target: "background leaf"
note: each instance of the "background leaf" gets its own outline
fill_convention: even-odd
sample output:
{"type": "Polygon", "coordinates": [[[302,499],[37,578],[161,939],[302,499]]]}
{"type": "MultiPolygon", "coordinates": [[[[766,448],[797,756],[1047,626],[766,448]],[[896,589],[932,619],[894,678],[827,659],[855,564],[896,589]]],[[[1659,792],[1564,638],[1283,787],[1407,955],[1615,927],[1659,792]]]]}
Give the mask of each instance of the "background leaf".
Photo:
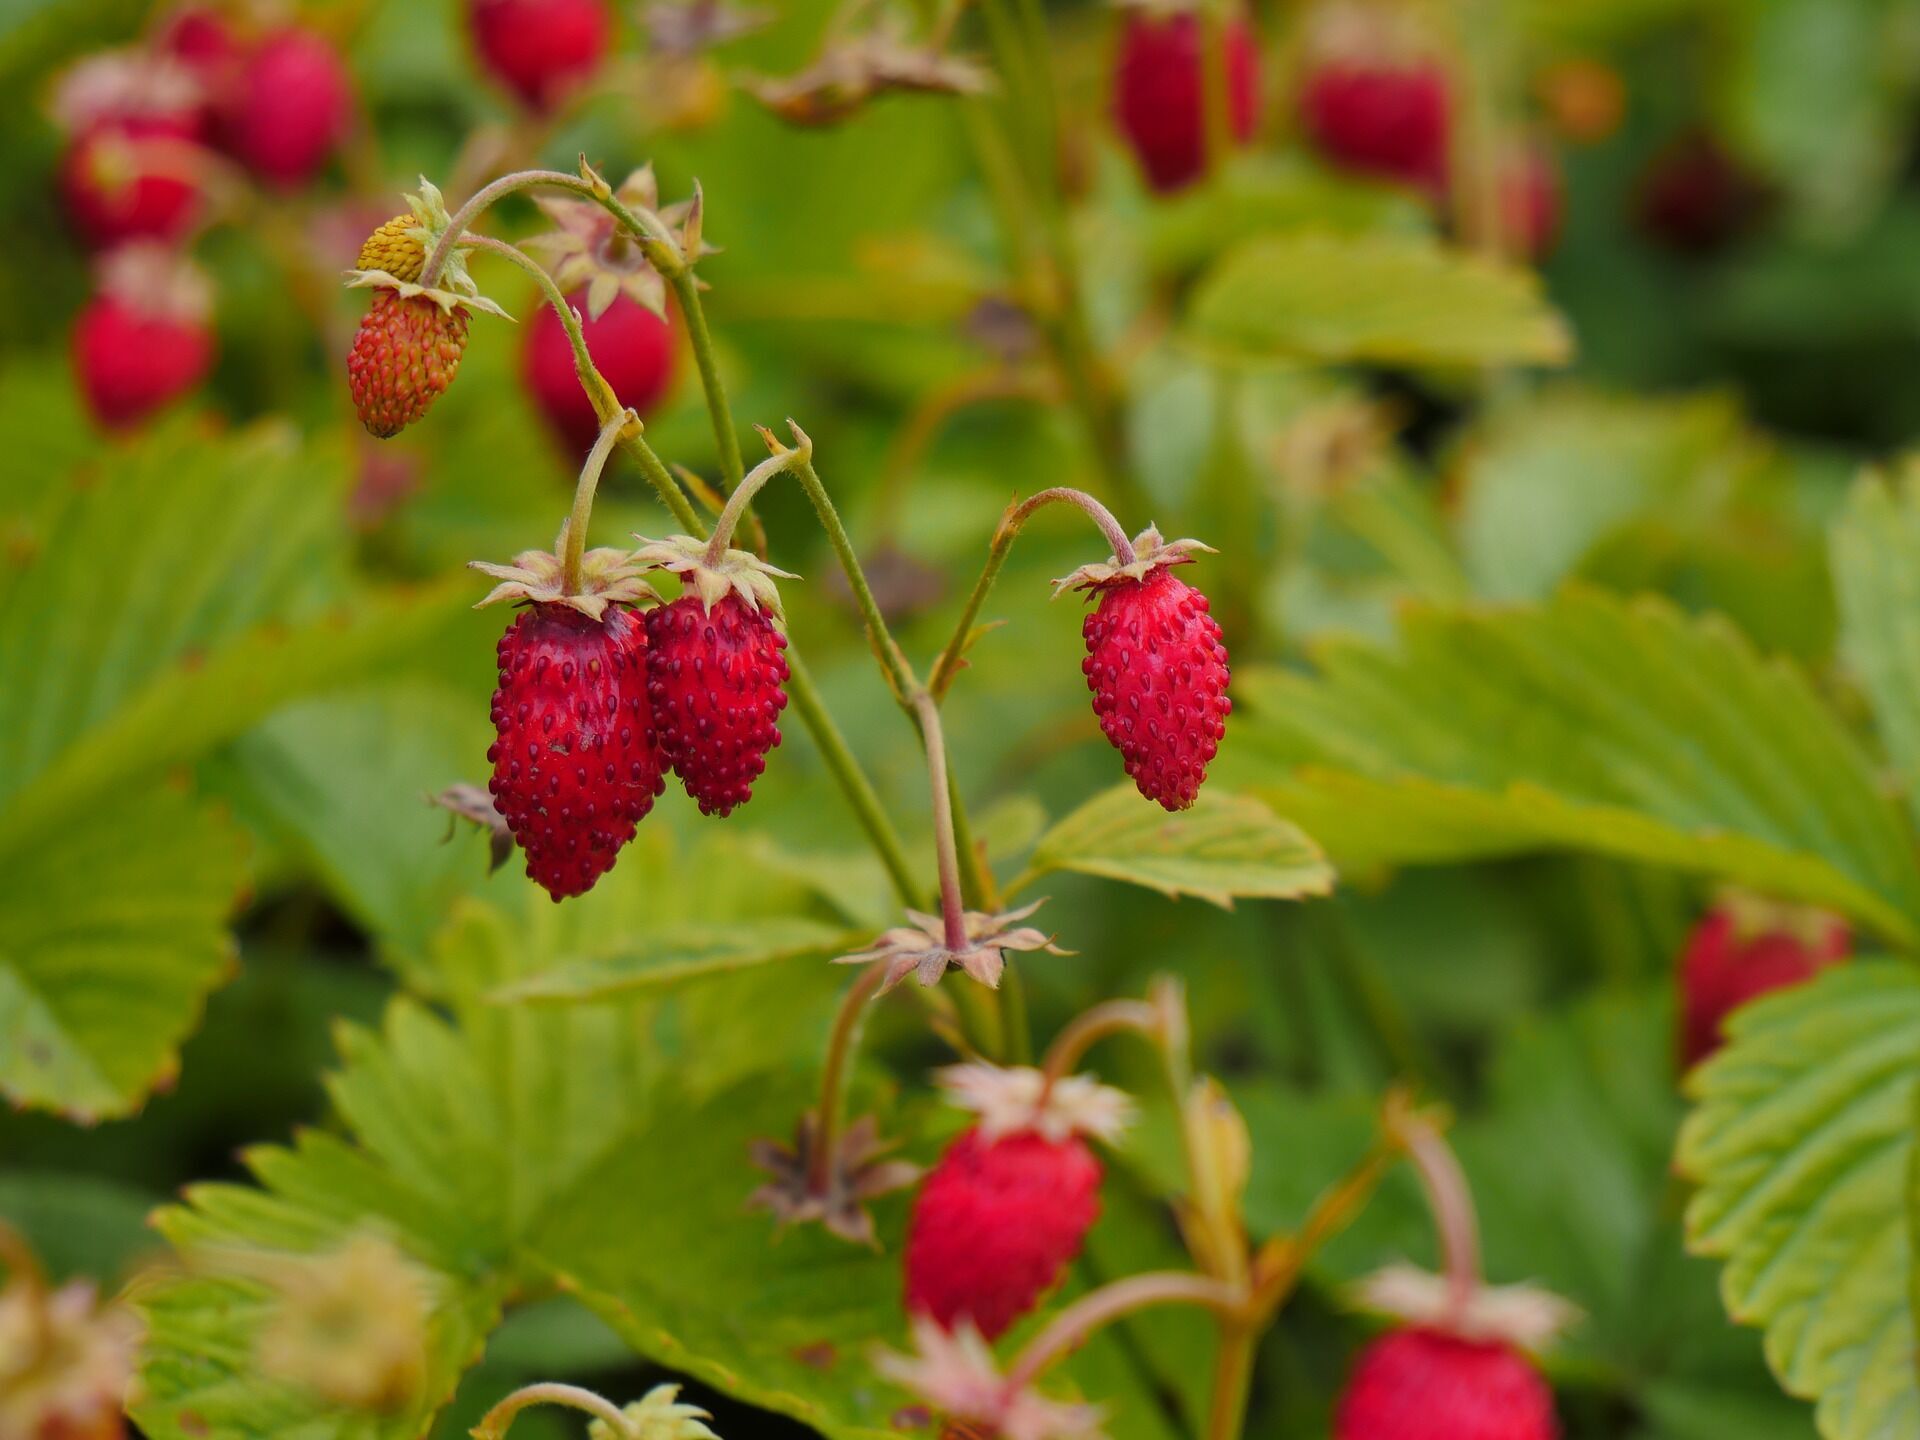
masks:
{"type": "Polygon", "coordinates": [[[1869,477],[1856,484],[1846,515],[1832,531],[1833,572],[1841,611],[1843,656],[1861,681],[1871,701],[1876,725],[1894,766],[1897,786],[1916,815],[1920,806],[1920,470],[1893,480],[1869,477]]]}

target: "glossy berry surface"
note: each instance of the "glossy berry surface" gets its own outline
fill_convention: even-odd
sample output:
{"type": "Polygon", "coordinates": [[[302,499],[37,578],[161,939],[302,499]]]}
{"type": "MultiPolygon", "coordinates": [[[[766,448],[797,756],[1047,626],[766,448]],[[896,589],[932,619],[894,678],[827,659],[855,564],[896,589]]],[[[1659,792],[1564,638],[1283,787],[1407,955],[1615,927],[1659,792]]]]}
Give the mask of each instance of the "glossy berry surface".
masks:
{"type": "Polygon", "coordinates": [[[637,611],[613,604],[598,621],[562,604],[535,604],[516,617],[498,644],[499,684],[493,696],[491,716],[498,738],[487,754],[494,767],[489,784],[496,805],[526,857],[527,871],[557,901],[586,892],[609,870],[664,787],[660,762],[652,740],[647,684],[647,633],[637,611]]]}
{"type": "Polygon", "coordinates": [[[1388,1333],[1367,1346],[1358,1360],[1336,1410],[1333,1440],[1556,1440],[1560,1433],[1550,1389],[1524,1356],[1503,1344],[1471,1342],[1433,1330],[1409,1329],[1388,1333]]]}
{"type": "Polygon", "coordinates": [[[286,189],[308,182],[325,166],[346,135],[352,120],[353,90],[342,59],[329,41],[314,32],[288,27],[265,36],[240,65],[222,110],[221,135],[225,149],[262,179],[286,189]]]}
{"type": "Polygon", "coordinates": [[[1141,580],[1122,579],[1100,586],[1096,607],[1084,620],[1083,633],[1088,654],[1082,665],[1102,732],[1123,756],[1126,771],[1144,796],[1173,811],[1192,805],[1221,740],[1232,704],[1226,694],[1230,673],[1219,626],[1209,613],[1208,598],[1160,566],[1141,580]]]}
{"type": "Polygon", "coordinates": [[[647,613],[646,622],[650,643],[649,690],[661,756],[705,814],[724,816],[750,798],[753,783],[764,770],[766,753],[781,742],[777,719],[786,704],[786,640],[765,614],[731,593],[707,610],[697,596],[687,595],[647,613]]]}
{"type": "Polygon", "coordinates": [[[1445,73],[1435,63],[1373,64],[1348,59],[1321,63],[1306,76],[1299,97],[1301,120],[1309,138],[1323,155],[1342,168],[1422,187],[1437,197],[1445,191],[1449,171],[1450,95],[1445,73]]]}
{"type": "Polygon", "coordinates": [[[104,294],[91,300],[78,316],[72,336],[72,356],[77,382],[91,412],[102,425],[115,429],[131,427],[202,381],[213,360],[213,334],[200,322],[171,315],[144,311],[126,299],[104,294]]]}
{"type": "MultiPolygon", "coordinates": [[[[623,404],[646,416],[668,389],[673,369],[673,333],[667,322],[628,296],[618,295],[598,319],[587,318],[584,293],[574,293],[568,300],[581,315],[585,340],[597,366],[623,404]]],[[[572,454],[584,456],[599,434],[599,420],[576,375],[572,346],[561,322],[550,306],[541,306],[527,321],[522,354],[522,372],[528,391],[547,423],[572,454]]]]}
{"type": "Polygon", "coordinates": [[[199,123],[190,114],[174,117],[145,117],[100,121],[73,139],[60,160],[58,182],[67,211],[81,238],[95,248],[108,248],[133,239],[177,240],[193,227],[199,213],[200,189],[194,174],[199,123]]]}
{"type": "MultiPolygon", "coordinates": [[[[1115,122],[1136,156],[1151,187],[1161,192],[1176,190],[1197,180],[1206,170],[1205,68],[1202,27],[1193,13],[1156,16],[1134,11],[1126,17],[1116,68],[1114,99],[1115,122]]],[[[1236,141],[1249,140],[1257,126],[1259,106],[1259,59],[1254,37],[1244,17],[1235,16],[1223,30],[1230,128],[1236,141]]]]}
{"type": "Polygon", "coordinates": [[[1725,1019],[1741,1006],[1764,995],[1802,983],[1848,956],[1851,936],[1846,923],[1834,917],[1809,918],[1804,929],[1744,925],[1736,905],[1718,904],[1693,927],[1680,963],[1682,1062],[1688,1069],[1713,1054],[1723,1044],[1725,1019]]]}
{"type": "Polygon", "coordinates": [[[370,434],[387,439],[423,416],[456,375],[468,336],[468,312],[460,306],[444,311],[435,301],[421,296],[404,298],[391,289],[375,289],[348,356],[349,386],[359,418],[370,434]]]}
{"type": "Polygon", "coordinates": [[[910,1313],[929,1315],[948,1329],[967,1318],[989,1339],[996,1338],[1038,1303],[1078,1253],[1100,1210],[1101,1163],[1079,1137],[1056,1142],[1026,1131],[988,1142],[976,1127],[956,1138],[924,1180],[910,1219],[904,1260],[906,1306],[910,1313]]]}
{"type": "Polygon", "coordinates": [[[470,0],[467,13],[476,50],[485,69],[533,110],[546,111],[593,74],[606,53],[610,34],[610,16],[604,0],[470,0]]]}

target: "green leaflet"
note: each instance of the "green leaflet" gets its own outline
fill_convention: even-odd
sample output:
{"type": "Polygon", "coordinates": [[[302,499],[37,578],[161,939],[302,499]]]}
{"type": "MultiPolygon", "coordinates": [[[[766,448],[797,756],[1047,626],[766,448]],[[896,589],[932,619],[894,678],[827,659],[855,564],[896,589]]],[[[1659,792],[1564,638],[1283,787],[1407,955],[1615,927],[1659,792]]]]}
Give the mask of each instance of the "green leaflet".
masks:
{"type": "Polygon", "coordinates": [[[1920,1075],[1920,977],[1907,965],[1860,962],[1750,1006],[1733,1019],[1730,1044],[1689,1081],[1698,1105],[1682,1131],[1678,1164],[1700,1187],[1686,1215],[1690,1240],[1702,1252],[1726,1259],[1722,1293],[1735,1319],[1765,1327],[1769,1359],[1788,1391],[1817,1401],[1820,1432],[1830,1440],[1894,1440],[1920,1432],[1920,1380],[1915,1371],[1913,1227],[1917,1211],[1911,1180],[1916,1090],[1920,1075]]]}
{"type": "Polygon", "coordinates": [[[1440,367],[1492,364],[1560,364],[1571,358],[1572,342],[1564,322],[1544,298],[1537,278],[1524,269],[1504,266],[1420,238],[1383,235],[1361,236],[1308,231],[1256,238],[1228,252],[1199,284],[1188,314],[1188,325],[1199,342],[1236,354],[1275,355],[1325,362],[1361,362],[1440,367]]]}
{"type": "Polygon", "coordinates": [[[1234,897],[1293,899],[1328,893],[1334,874],[1311,839],[1256,799],[1207,787],[1190,810],[1171,814],[1141,796],[1129,782],[1104,792],[1055,824],[1040,839],[1026,869],[1009,891],[1020,891],[1050,872],[1075,871],[1146,887],[1175,898],[1186,893],[1230,909],[1234,897]]]}
{"type": "Polygon", "coordinates": [[[1842,619],[1842,652],[1871,699],[1878,731],[1892,761],[1900,791],[1917,815],[1920,810],[1920,689],[1920,470],[1909,469],[1898,480],[1867,476],[1854,488],[1847,512],[1831,533],[1832,568],[1842,619]]]}
{"type": "Polygon", "coordinates": [[[1688,618],[1664,602],[1573,590],[1543,605],[1410,610],[1395,648],[1347,642],[1324,648],[1319,678],[1262,670],[1236,677],[1238,744],[1223,759],[1223,779],[1261,795],[1313,833],[1341,868],[1452,861],[1550,848],[1585,849],[1725,877],[1758,889],[1843,911],[1902,945],[1913,940],[1920,893],[1904,818],[1882,795],[1868,759],[1791,666],[1763,659],[1724,621],[1688,618]]]}

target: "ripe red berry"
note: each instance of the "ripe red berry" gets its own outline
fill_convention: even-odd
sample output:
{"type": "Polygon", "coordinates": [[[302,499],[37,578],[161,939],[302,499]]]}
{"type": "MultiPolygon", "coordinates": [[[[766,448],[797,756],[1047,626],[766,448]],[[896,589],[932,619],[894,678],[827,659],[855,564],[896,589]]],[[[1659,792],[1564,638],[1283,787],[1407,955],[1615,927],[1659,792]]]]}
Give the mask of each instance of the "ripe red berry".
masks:
{"type": "Polygon", "coordinates": [[[1390,1332],[1372,1342],[1361,1354],[1337,1406],[1333,1440],[1556,1440],[1560,1433],[1550,1389],[1525,1357],[1505,1344],[1471,1341],[1435,1330],[1415,1328],[1390,1332]]]}
{"type": "Polygon", "coordinates": [[[1324,60],[1306,75],[1298,101],[1305,132],[1319,151],[1340,167],[1421,187],[1437,197],[1445,192],[1449,168],[1450,96],[1446,75],[1439,65],[1425,59],[1393,64],[1354,57],[1324,60]]]}
{"type": "Polygon", "coordinates": [[[1141,580],[1123,576],[1097,584],[1098,603],[1082,624],[1088,656],[1082,664],[1102,731],[1123,756],[1125,768],[1143,795],[1173,812],[1192,805],[1218,747],[1232,705],[1226,694],[1230,673],[1219,624],[1210,616],[1208,599],[1163,566],[1156,566],[1141,580]]]}
{"type": "Polygon", "coordinates": [[[1537,260],[1547,255],[1557,242],[1563,217],[1564,195],[1560,173],[1552,151],[1538,142],[1524,142],[1513,147],[1504,158],[1498,178],[1504,232],[1518,255],[1537,260]]]}
{"type": "Polygon", "coordinates": [[[177,240],[191,228],[198,214],[200,190],[193,176],[191,159],[197,127],[191,117],[126,119],[102,123],[73,139],[60,161],[59,184],[66,208],[82,239],[102,250],[133,239],[177,240]]]}
{"type": "Polygon", "coordinates": [[[781,742],[777,719],[787,702],[784,686],[790,672],[782,653],[788,643],[766,614],[736,594],[726,594],[708,610],[697,596],[690,594],[648,612],[646,622],[652,654],[648,686],[661,756],[705,814],[725,816],[750,798],[753,781],[764,771],[766,753],[781,742]]]}
{"type": "Polygon", "coordinates": [[[376,437],[387,439],[423,416],[455,376],[467,341],[469,312],[459,305],[448,311],[426,296],[403,297],[392,289],[376,289],[351,348],[347,364],[350,388],[361,423],[376,437]]]}
{"type": "Polygon", "coordinates": [[[344,62],[328,40],[312,31],[290,26],[267,35],[248,53],[239,67],[222,108],[221,136],[226,149],[260,177],[284,189],[308,182],[327,162],[347,133],[352,121],[353,89],[344,62]]]}
{"type": "Polygon", "coordinates": [[[210,135],[216,127],[222,105],[230,93],[246,57],[246,47],[240,35],[218,11],[202,6],[190,5],[176,11],[163,22],[153,38],[153,49],[175,62],[192,76],[201,93],[197,112],[202,131],[210,135]]]}
{"type": "MultiPolygon", "coordinates": [[[[667,322],[625,294],[617,296],[597,320],[587,316],[583,293],[568,297],[582,317],[583,333],[595,363],[622,403],[646,416],[666,392],[673,372],[673,333],[667,322]]],[[[523,379],[540,411],[571,454],[585,455],[599,434],[600,422],[578,379],[571,344],[556,313],[543,305],[527,324],[522,356],[523,379]]]]}
{"type": "MultiPolygon", "coordinates": [[[[1126,16],[1117,64],[1113,105],[1117,125],[1137,157],[1151,187],[1162,192],[1176,190],[1198,179],[1206,167],[1205,62],[1202,53],[1203,29],[1191,11],[1158,17],[1135,11],[1126,16]]],[[[1236,141],[1250,140],[1257,125],[1259,104],[1259,60],[1255,39],[1244,16],[1234,15],[1223,31],[1230,126],[1236,141]]]]}
{"type": "Polygon", "coordinates": [[[527,857],[527,872],[557,901],[586,892],[610,867],[664,787],[647,694],[647,635],[639,615],[627,605],[609,605],[599,620],[563,603],[543,603],[523,610],[498,644],[499,685],[493,697],[491,717],[499,737],[487,754],[494,767],[489,786],[500,812],[527,857]]]}
{"type": "Polygon", "coordinates": [[[1723,1024],[1732,1011],[1762,995],[1807,981],[1823,969],[1846,959],[1850,944],[1850,929],[1840,918],[1743,899],[1720,902],[1694,926],[1680,964],[1682,1062],[1687,1069],[1713,1054],[1723,1042],[1723,1024]]]}
{"type": "Polygon", "coordinates": [[[604,0],[469,0],[469,18],[476,50],[484,67],[532,109],[544,112],[593,74],[607,50],[611,22],[604,0]]]}
{"type": "Polygon", "coordinates": [[[988,1340],[997,1337],[1036,1305],[1079,1251],[1086,1234],[1098,1216],[1102,1164],[1077,1135],[1053,1142],[1028,1129],[989,1142],[975,1126],[955,1140],[926,1178],[913,1206],[904,1256],[906,1305],[909,1312],[928,1315],[948,1329],[968,1318],[988,1340]]]}
{"type": "Polygon", "coordinates": [[[122,250],[104,263],[101,290],[79,313],[72,336],[72,358],[77,381],[89,408],[102,425],[117,429],[130,427],[201,382],[211,365],[215,342],[206,320],[208,298],[204,281],[187,265],[156,245],[135,245],[122,250]]]}

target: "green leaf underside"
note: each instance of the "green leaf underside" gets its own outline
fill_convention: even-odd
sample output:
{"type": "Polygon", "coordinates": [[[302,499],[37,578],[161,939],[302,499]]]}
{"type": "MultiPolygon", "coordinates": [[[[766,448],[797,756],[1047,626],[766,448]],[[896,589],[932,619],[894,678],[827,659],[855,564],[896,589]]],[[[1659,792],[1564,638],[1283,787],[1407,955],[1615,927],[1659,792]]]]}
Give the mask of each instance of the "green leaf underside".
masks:
{"type": "Polygon", "coordinates": [[[1545,300],[1537,277],[1522,269],[1495,263],[1415,237],[1338,235],[1310,232],[1257,238],[1230,251],[1199,284],[1187,320],[1200,342],[1234,352],[1325,361],[1437,366],[1566,362],[1573,348],[1565,323],[1545,300]]]}
{"type": "Polygon", "coordinates": [[[1893,763],[1900,791],[1917,815],[1920,810],[1920,678],[1920,469],[1893,481],[1870,477],[1856,486],[1846,513],[1831,533],[1832,568],[1842,622],[1841,651],[1870,698],[1881,739],[1893,763]]]}
{"type": "Polygon", "coordinates": [[[1192,808],[1172,814],[1143,798],[1129,782],[1104,792],[1059,821],[1040,840],[1023,875],[1010,888],[1016,892],[1052,872],[1073,871],[1142,886],[1172,897],[1189,894],[1229,909],[1235,897],[1288,899],[1327,894],[1335,875],[1312,840],[1296,826],[1277,817],[1261,799],[1205,788],[1192,808]]]}
{"type": "Polygon", "coordinates": [[[1344,641],[1321,652],[1319,678],[1257,670],[1235,679],[1246,713],[1226,777],[1267,798],[1314,834],[1341,868],[1458,861],[1549,848],[1585,849],[1720,876],[1760,890],[1842,911],[1902,944],[1913,941],[1920,897],[1905,820],[1881,793],[1866,757],[1790,665],[1763,659],[1724,621],[1688,618],[1663,602],[1574,589],[1541,606],[1408,611],[1396,648],[1344,641]]]}
{"type": "Polygon", "coordinates": [[[1698,1106],[1682,1131],[1680,1169],[1700,1185],[1686,1216],[1692,1245],[1724,1260],[1723,1293],[1729,1312],[1741,1322],[1765,1327],[1768,1358],[1786,1390],[1816,1401],[1820,1430],[1827,1440],[1894,1440],[1920,1433],[1920,1381],[1915,1368],[1912,1159],[1916,1092],[1920,1074],[1920,977],[1905,965],[1861,962],[1750,1006],[1734,1017],[1730,1043],[1689,1081],[1698,1106]]]}

